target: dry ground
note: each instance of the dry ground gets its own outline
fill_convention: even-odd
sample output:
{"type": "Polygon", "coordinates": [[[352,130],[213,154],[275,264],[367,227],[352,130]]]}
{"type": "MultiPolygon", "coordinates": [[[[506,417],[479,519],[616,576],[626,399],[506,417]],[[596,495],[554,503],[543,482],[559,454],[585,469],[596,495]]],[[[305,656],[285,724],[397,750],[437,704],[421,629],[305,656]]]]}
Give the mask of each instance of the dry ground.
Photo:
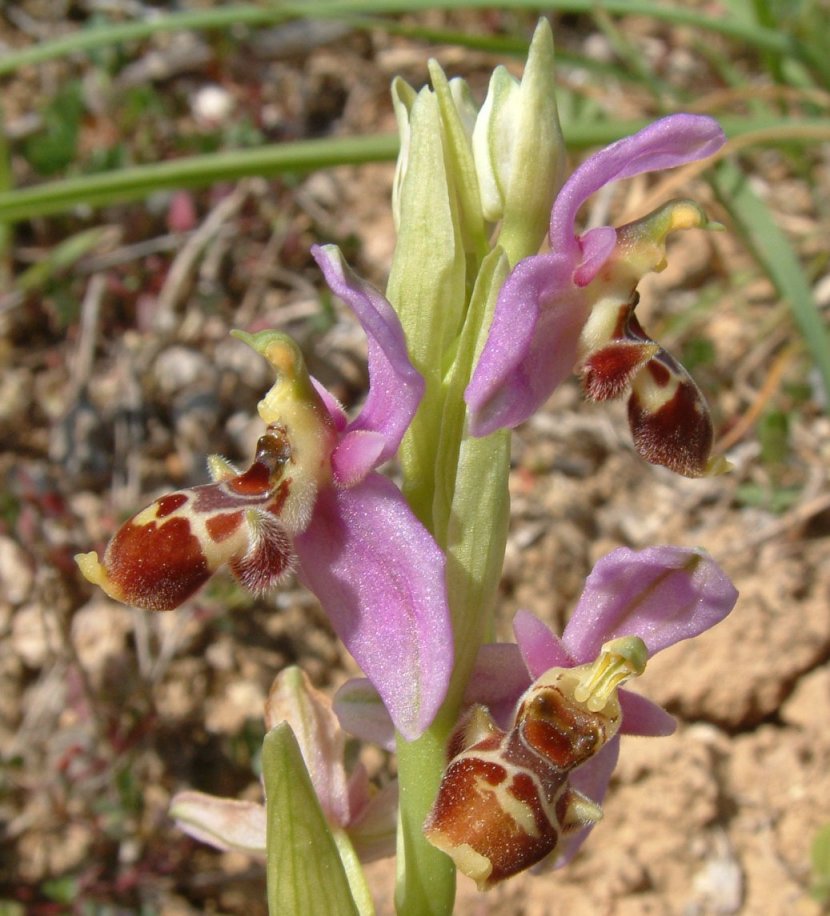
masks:
{"type": "MultiPolygon", "coordinates": [[[[332,689],[355,670],[312,598],[295,586],[254,602],[221,577],[182,611],[153,617],[115,605],[80,582],[71,554],[104,544],[120,519],[166,489],[204,481],[204,455],[215,451],[244,463],[256,437],[255,404],[269,376],[226,332],[234,326],[285,327],[302,341],[315,374],[352,406],[366,388],[359,330],[341,309],[324,298],[307,248],[316,240],[339,242],[361,271],[382,285],[394,242],[389,206],[391,166],[340,169],[289,182],[255,180],[206,192],[22,224],[2,270],[19,274],[71,233],[100,224],[107,233],[77,265],[21,297],[4,298],[0,315],[0,473],[4,482],[0,521],[0,897],[20,901],[28,912],[263,913],[261,866],[240,856],[209,851],[175,832],[165,813],[170,795],[183,787],[254,798],[263,699],[277,669],[299,662],[317,684],[332,689]]],[[[730,230],[728,218],[701,180],[684,188],[728,226],[723,235],[688,234],[672,243],[669,269],[643,286],[642,323],[677,354],[698,355],[695,374],[710,399],[735,470],[724,478],[689,482],[640,463],[631,450],[622,407],[591,407],[570,383],[515,438],[512,528],[502,587],[500,637],[508,638],[511,613],[523,606],[561,627],[594,560],[614,546],[705,545],[742,591],[736,612],[715,630],[656,659],[638,686],[680,719],[678,734],[662,740],[626,739],[602,823],[575,862],[559,873],[516,879],[483,897],[462,880],[458,909],[461,914],[815,914],[821,910],[809,897],[809,843],[830,817],[830,497],[830,422],[785,307],[730,230]]],[[[69,79],[81,78],[90,106],[80,128],[79,157],[119,142],[124,115],[115,113],[132,86],[149,86],[157,99],[132,123],[129,153],[138,160],[245,122],[268,140],[393,129],[387,82],[396,72],[421,85],[429,53],[482,94],[493,58],[372,33],[302,33],[290,48],[282,31],[233,40],[190,38],[133,48],[106,85],[85,62],[56,63],[23,71],[3,89],[6,126],[25,135],[29,114],[69,79]],[[229,110],[205,125],[198,92],[217,83],[227,95],[229,110]],[[153,52],[168,70],[134,70],[153,52]]],[[[828,236],[826,149],[797,170],[782,151],[766,150],[747,159],[758,187],[806,262],[817,263],[828,236]]],[[[627,27],[661,65],[706,82],[685,34],[636,20],[627,27]]],[[[603,39],[585,19],[560,22],[559,44],[596,53],[603,39]]],[[[645,100],[609,84],[599,101],[619,116],[649,113],[645,100]]],[[[613,215],[634,212],[654,180],[633,181],[609,204],[613,215]]],[[[371,866],[381,912],[390,913],[391,864],[371,866]]],[[[476,28],[523,28],[528,23],[497,14],[476,20],[476,28]]],[[[0,38],[17,46],[33,39],[32,32],[6,20],[0,38]]],[[[32,177],[16,139],[14,169],[22,182],[32,177]]],[[[52,30],[61,29],[37,3],[25,6],[52,30]]],[[[819,302],[830,302],[828,283],[818,283],[819,302]]]]}

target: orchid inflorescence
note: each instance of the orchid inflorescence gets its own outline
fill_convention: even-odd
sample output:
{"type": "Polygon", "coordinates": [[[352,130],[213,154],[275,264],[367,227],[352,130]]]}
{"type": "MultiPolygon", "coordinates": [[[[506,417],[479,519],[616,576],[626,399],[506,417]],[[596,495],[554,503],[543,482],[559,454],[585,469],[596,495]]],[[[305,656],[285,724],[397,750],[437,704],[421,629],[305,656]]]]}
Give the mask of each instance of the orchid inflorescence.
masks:
{"type": "Polygon", "coordinates": [[[544,19],[537,28],[521,83],[498,67],[480,110],[463,80],[451,80],[431,61],[432,86],[417,91],[399,79],[392,86],[401,139],[392,203],[399,238],[385,296],[353,273],[333,245],[311,249],[330,290],[351,308],[366,333],[370,391],[353,419],[308,372],[297,345],[281,332],[234,333],[270,363],[277,379],[257,408],[264,427],[251,466],[242,472],[217,456],[208,460],[212,483],[165,495],[124,523],[103,552],[78,556],[82,573],[116,599],[157,611],[178,607],[224,565],[254,594],[276,587],[292,570],[315,595],[366,677],[345,683],[332,704],[295,668],[279,673],[268,702],[266,747],[293,734],[300,757],[285,744],[284,766],[264,771],[268,807],[186,791],[176,796],[171,810],[183,829],[212,844],[268,856],[269,906],[287,913],[312,900],[319,877],[300,882],[331,854],[343,881],[326,884],[328,894],[344,894],[344,913],[371,909],[358,861],[399,852],[398,910],[407,913],[451,911],[456,866],[485,889],[525,869],[565,865],[597,821],[623,734],[668,735],[675,726],[668,712],[620,686],[641,672],[650,656],[715,625],[732,610],[737,593],[714,561],[702,550],[673,547],[616,550],[598,562],[561,638],[527,611],[515,616],[515,643],[488,643],[508,526],[509,430],[530,417],[571,372],[578,372],[587,396],[598,401],[626,394],[634,447],[644,459],[690,477],[717,473],[725,462],[712,456],[712,422],[702,394],[681,365],[645,333],[636,315],[639,279],[665,266],[665,240],[673,230],[713,227],[700,207],[688,200],[673,201],[623,227],[577,228],[580,207],[610,182],[699,160],[717,151],[725,140],[717,122],[700,115],[672,114],[592,155],[565,180],[565,153],[553,94],[553,37],[544,19]],[[398,752],[397,779],[376,793],[359,763],[349,774],[344,765],[345,733],[398,752]],[[320,844],[320,861],[291,845],[299,817],[320,844]],[[316,819],[281,788],[289,778],[303,781],[315,803],[316,819]],[[396,456],[402,471],[401,488],[377,469],[396,456]]]}

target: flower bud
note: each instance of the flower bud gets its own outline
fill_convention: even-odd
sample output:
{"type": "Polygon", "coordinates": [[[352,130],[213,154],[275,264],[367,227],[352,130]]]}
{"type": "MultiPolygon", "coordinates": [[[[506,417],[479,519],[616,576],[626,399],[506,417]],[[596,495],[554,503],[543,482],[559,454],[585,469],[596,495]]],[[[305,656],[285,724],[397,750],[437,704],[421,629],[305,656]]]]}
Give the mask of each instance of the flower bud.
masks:
{"type": "Polygon", "coordinates": [[[544,19],[539,22],[533,37],[523,78],[519,83],[502,66],[495,70],[473,133],[473,149],[485,218],[492,221],[503,220],[500,242],[514,265],[522,257],[536,253],[547,230],[553,201],[563,181],[565,162],[565,150],[553,88],[554,72],[554,50],[552,33],[548,22],[544,19]]]}

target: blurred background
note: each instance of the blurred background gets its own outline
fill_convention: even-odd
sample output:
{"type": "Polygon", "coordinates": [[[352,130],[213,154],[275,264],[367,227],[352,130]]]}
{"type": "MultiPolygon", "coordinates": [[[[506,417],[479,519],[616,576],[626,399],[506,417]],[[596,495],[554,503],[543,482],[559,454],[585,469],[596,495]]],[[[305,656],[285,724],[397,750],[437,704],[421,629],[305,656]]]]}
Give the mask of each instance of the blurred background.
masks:
{"type": "MultiPolygon", "coordinates": [[[[731,0],[526,4],[308,2],[301,19],[287,5],[123,0],[21,0],[0,5],[0,824],[0,913],[264,913],[263,865],[239,854],[216,852],[181,835],[166,815],[170,796],[185,787],[258,801],[263,702],[276,671],[300,663],[316,685],[331,691],[356,671],[311,595],[294,585],[254,600],[222,574],[180,611],[153,615],[116,605],[80,579],[72,554],[103,547],[120,522],[164,491],[204,482],[211,452],[245,465],[261,428],[254,407],[272,378],[229,329],[281,328],[301,342],[312,372],[351,409],[366,390],[363,334],[324,288],[308,250],[314,242],[337,242],[357,270],[383,288],[395,243],[389,200],[396,140],[388,84],[396,74],[420,88],[431,56],[483,100],[490,71],[502,62],[517,76],[538,15],[552,19],[558,52],[557,91],[571,162],[665,113],[684,110],[719,116],[731,140],[718,161],[632,180],[594,199],[585,220],[619,225],[678,195],[694,197],[726,231],[681,233],[670,241],[668,268],[642,284],[638,314],[647,331],[685,364],[711,402],[719,445],[735,466],[728,476],[691,482],[641,463],[631,448],[623,404],[588,405],[573,379],[514,437],[513,516],[497,635],[508,640],[513,611],[525,607],[561,628],[595,559],[614,547],[670,543],[708,548],[743,593],[737,609],[718,629],[657,657],[637,688],[667,706],[681,721],[677,735],[660,741],[626,738],[602,822],[574,863],[560,873],[519,877],[484,896],[460,879],[459,914],[819,914],[830,900],[830,458],[828,309],[830,305],[830,72],[826,3],[815,0],[731,0]]],[[[392,913],[392,861],[370,866],[380,913],[392,913]]],[[[390,779],[394,763],[371,749],[364,759],[379,782],[390,779]]]]}

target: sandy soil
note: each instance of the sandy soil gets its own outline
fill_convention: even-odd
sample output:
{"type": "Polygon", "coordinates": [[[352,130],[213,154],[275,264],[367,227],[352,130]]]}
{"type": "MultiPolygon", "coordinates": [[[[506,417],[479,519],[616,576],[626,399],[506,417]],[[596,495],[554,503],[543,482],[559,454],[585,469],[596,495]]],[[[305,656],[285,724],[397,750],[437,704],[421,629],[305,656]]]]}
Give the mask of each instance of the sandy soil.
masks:
{"type": "MultiPolygon", "coordinates": [[[[256,799],[262,703],[275,672],[299,662],[317,685],[332,689],[356,671],[312,598],[295,585],[255,602],[220,576],[183,611],[152,617],[114,604],[81,582],[70,556],[105,543],[120,519],[165,490],[204,481],[204,455],[215,451],[244,463],[258,432],[254,405],[270,379],[226,334],[232,326],[277,326],[297,335],[315,373],[350,406],[365,390],[361,333],[339,307],[322,306],[308,247],[314,240],[338,241],[361,271],[382,285],[394,242],[389,206],[391,166],[338,169],[290,182],[247,181],[237,186],[22,224],[2,269],[17,276],[69,234],[102,225],[107,233],[79,262],[0,310],[0,473],[5,481],[0,516],[0,895],[35,913],[69,912],[96,902],[126,913],[264,913],[262,866],[242,856],[211,851],[176,833],[165,813],[171,793],[186,787],[256,799]]],[[[561,628],[595,559],[618,545],[704,545],[732,576],[742,595],[734,613],[718,629],[656,657],[637,687],[679,717],[679,732],[669,739],[625,739],[602,822],[575,862],[558,873],[518,878],[483,896],[461,879],[459,914],[555,914],[818,914],[809,894],[809,848],[816,831],[830,821],[830,497],[830,423],[787,311],[738,239],[704,181],[682,187],[728,227],[721,235],[688,234],[672,242],[669,269],[643,284],[643,324],[676,354],[706,353],[694,372],[710,401],[735,470],[727,477],[691,482],[642,464],[632,452],[622,406],[589,406],[570,382],[515,437],[512,527],[502,586],[500,637],[508,639],[511,614],[524,606],[561,628]],[[773,412],[789,421],[786,439],[770,441],[773,412]]],[[[214,82],[230,95],[229,124],[250,119],[267,139],[393,129],[387,86],[395,72],[420,85],[429,53],[482,92],[493,58],[452,48],[431,48],[380,33],[304,34],[296,51],[278,29],[232,43],[191,38],[189,58],[166,39],[131,50],[112,87],[97,86],[82,61],[25,69],[3,90],[6,124],[24,131],[24,115],[67,78],[87,78],[94,106],[81,125],[81,151],[99,148],[124,128],[114,112],[132,80],[151,85],[167,109],[140,116],[131,152],[137,157],[206,131],[192,100],[214,82]],[[163,77],[123,73],[154,51],[171,68],[163,77]]],[[[770,149],[744,162],[806,264],[827,242],[827,162],[815,154],[810,172],[770,149]]],[[[633,19],[630,34],[677,71],[711,89],[687,35],[633,19]]],[[[595,53],[603,38],[579,17],[561,23],[560,46],[595,53]]],[[[599,103],[622,116],[650,113],[643,98],[610,85],[599,103]]],[[[633,181],[609,204],[613,216],[632,213],[656,181],[633,181]]],[[[371,866],[380,913],[391,913],[391,862],[371,866]]],[[[5,22],[1,38],[19,46],[33,37],[5,22]]],[[[495,14],[477,25],[518,29],[527,25],[495,14]]],[[[33,180],[17,144],[13,161],[18,181],[33,180]]],[[[818,301],[828,304],[827,284],[817,283],[818,301]]],[[[376,754],[372,763],[382,774],[389,763],[376,754]]]]}

